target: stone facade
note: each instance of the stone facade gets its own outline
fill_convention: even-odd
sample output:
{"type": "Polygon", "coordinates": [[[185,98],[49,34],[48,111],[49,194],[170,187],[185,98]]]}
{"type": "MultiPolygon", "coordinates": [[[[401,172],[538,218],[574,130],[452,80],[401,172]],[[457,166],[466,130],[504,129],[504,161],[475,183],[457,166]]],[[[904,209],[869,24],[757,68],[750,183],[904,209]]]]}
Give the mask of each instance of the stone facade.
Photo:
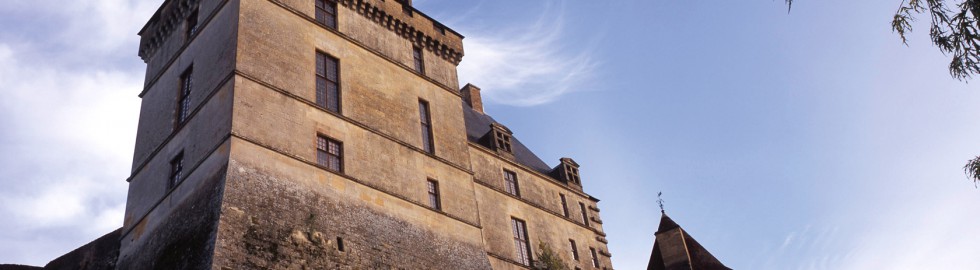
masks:
{"type": "Polygon", "coordinates": [[[612,269],[596,199],[582,191],[580,182],[568,180],[563,165],[550,169],[514,138],[512,151],[502,151],[479,137],[490,124],[499,125],[483,113],[478,87],[461,92],[455,68],[463,58],[462,36],[400,0],[325,0],[336,8],[336,30],[316,21],[316,0],[167,0],[142,31],[140,55],[147,64],[147,71],[125,217],[116,265],[123,269],[527,269],[519,260],[511,219],[525,220],[532,257],[542,241],[554,248],[573,269],[612,269]],[[316,54],[326,54],[339,60],[340,111],[335,112],[316,105],[316,54]],[[328,137],[342,143],[342,170],[334,171],[317,163],[317,136],[328,137]],[[183,124],[176,121],[182,75],[190,71],[193,81],[187,104],[189,115],[183,124]],[[426,151],[419,101],[427,102],[434,152],[426,151]],[[508,193],[503,172],[513,172],[519,180],[520,195],[508,193]],[[438,182],[441,208],[429,204],[428,181],[438,182]],[[413,47],[422,49],[424,73],[416,73],[413,47]],[[180,157],[179,183],[171,183],[176,157],[180,157]],[[577,243],[579,260],[573,259],[569,239],[577,243]]]}

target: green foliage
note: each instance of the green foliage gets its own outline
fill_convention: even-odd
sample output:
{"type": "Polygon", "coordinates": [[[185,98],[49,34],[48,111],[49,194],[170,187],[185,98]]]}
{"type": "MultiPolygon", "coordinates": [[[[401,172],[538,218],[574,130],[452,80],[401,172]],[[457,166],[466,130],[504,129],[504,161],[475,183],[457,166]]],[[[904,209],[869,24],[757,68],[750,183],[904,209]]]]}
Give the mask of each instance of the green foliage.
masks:
{"type": "Polygon", "coordinates": [[[980,182],[980,156],[968,161],[964,167],[964,171],[966,175],[974,181],[976,187],[980,182]]]}
{"type": "Polygon", "coordinates": [[[551,249],[550,245],[543,241],[539,241],[538,253],[536,255],[536,259],[532,265],[532,269],[539,270],[567,270],[569,269],[563,260],[551,249]]]}

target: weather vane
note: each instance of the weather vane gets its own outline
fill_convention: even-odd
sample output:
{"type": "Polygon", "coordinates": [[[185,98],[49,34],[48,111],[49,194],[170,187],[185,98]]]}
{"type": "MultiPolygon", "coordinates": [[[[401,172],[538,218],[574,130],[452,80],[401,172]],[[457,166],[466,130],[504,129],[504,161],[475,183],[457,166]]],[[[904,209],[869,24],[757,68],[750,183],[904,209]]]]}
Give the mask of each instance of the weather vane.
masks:
{"type": "Polygon", "coordinates": [[[658,198],[657,202],[660,208],[662,213],[664,213],[664,201],[662,198],[662,191],[660,192],[658,192],[658,198]]]}

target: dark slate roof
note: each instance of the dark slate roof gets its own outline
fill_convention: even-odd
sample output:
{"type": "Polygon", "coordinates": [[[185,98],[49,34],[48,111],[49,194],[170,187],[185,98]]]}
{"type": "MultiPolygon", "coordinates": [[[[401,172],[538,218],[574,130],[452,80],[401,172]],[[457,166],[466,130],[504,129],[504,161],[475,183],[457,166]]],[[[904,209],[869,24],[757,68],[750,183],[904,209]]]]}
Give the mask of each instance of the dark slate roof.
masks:
{"type": "Polygon", "coordinates": [[[725,266],[682,228],[668,216],[664,213],[662,213],[661,221],[658,229],[657,234],[675,229],[679,229],[683,237],[685,247],[670,246],[662,247],[660,241],[655,241],[654,246],[648,266],[648,270],[665,270],[682,269],[705,270],[731,270],[731,268],[725,266]],[[678,249],[686,250],[688,261],[680,265],[674,265],[670,267],[664,265],[664,260],[661,254],[661,250],[666,248],[675,250],[678,249]]]}
{"type": "MultiPolygon", "coordinates": [[[[463,102],[465,124],[469,141],[482,145],[479,140],[491,131],[491,123],[499,123],[490,116],[473,110],[469,105],[463,102]]],[[[526,166],[547,175],[553,170],[549,166],[518,140],[516,136],[512,136],[511,140],[513,153],[517,163],[526,166]]]]}
{"type": "Polygon", "coordinates": [[[662,211],[662,215],[661,219],[657,233],[680,227],[680,226],[664,213],[662,211]]]}

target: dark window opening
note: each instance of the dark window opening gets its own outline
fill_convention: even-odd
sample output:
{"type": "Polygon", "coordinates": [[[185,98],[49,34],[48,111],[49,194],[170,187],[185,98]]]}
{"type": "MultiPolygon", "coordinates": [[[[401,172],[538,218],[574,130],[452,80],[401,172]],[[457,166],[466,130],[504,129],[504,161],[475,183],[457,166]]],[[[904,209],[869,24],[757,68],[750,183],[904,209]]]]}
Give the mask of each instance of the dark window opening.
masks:
{"type": "Polygon", "coordinates": [[[437,182],[433,180],[427,180],[427,187],[430,206],[434,209],[438,210],[442,210],[439,186],[437,182]]]}
{"type": "Polygon", "coordinates": [[[336,3],[332,1],[324,0],[316,0],[315,7],[315,18],[317,22],[323,25],[332,29],[337,29],[337,10],[336,3]]]}
{"type": "Polygon", "coordinates": [[[590,246],[590,250],[592,258],[592,262],[593,266],[597,268],[600,267],[599,261],[597,255],[596,249],[591,247],[590,246]]]}
{"type": "Polygon", "coordinates": [[[421,48],[416,46],[417,47],[413,47],[413,58],[415,71],[419,74],[425,75],[424,59],[423,52],[421,48]]]}
{"type": "Polygon", "coordinates": [[[317,136],[317,147],[316,152],[318,165],[335,172],[343,172],[343,154],[342,143],[338,141],[322,136],[317,136]]]}
{"type": "Polygon", "coordinates": [[[168,183],[168,190],[176,187],[183,179],[183,172],[184,162],[183,157],[184,155],[182,151],[174,157],[170,162],[171,166],[171,171],[168,183]]]}
{"type": "Polygon", "coordinates": [[[568,182],[576,184],[581,185],[578,168],[568,164],[565,164],[566,172],[566,179],[568,182]]]}
{"type": "Polygon", "coordinates": [[[189,115],[190,111],[190,96],[192,89],[193,82],[192,78],[192,74],[193,68],[189,67],[188,69],[184,71],[180,77],[180,83],[178,97],[178,101],[176,113],[176,117],[175,126],[179,126],[184,123],[187,119],[189,115]]]}
{"type": "Polygon", "coordinates": [[[576,243],[573,239],[569,239],[570,246],[571,248],[572,258],[576,261],[578,261],[580,257],[579,256],[577,248],[576,243]]]}
{"type": "Polygon", "coordinates": [[[560,198],[563,212],[564,217],[569,217],[569,211],[568,209],[566,196],[564,194],[560,194],[560,198]]]}
{"type": "Polygon", "coordinates": [[[186,20],[187,24],[186,33],[186,35],[185,35],[188,40],[197,33],[199,25],[198,24],[198,16],[199,14],[197,10],[192,11],[189,16],[186,20]]]}
{"type": "Polygon", "coordinates": [[[584,225],[586,226],[590,226],[590,223],[588,219],[588,215],[587,210],[585,204],[580,202],[579,204],[581,209],[582,216],[584,225]]]}
{"type": "Polygon", "coordinates": [[[342,237],[337,237],[337,247],[338,251],[344,252],[345,250],[343,239],[342,237]]]}
{"type": "Polygon", "coordinates": [[[316,104],[320,107],[333,112],[340,113],[340,108],[339,69],[339,60],[321,52],[317,52],[316,59],[316,104]]]}
{"type": "Polygon", "coordinates": [[[513,153],[511,143],[511,136],[502,130],[494,130],[495,140],[495,145],[498,150],[501,150],[509,153],[513,153]]]}
{"type": "Polygon", "coordinates": [[[419,104],[420,120],[422,136],[423,144],[423,150],[431,154],[435,154],[435,149],[433,136],[433,132],[431,122],[431,116],[428,102],[423,100],[419,100],[419,104]]]}
{"type": "Polygon", "coordinates": [[[525,222],[516,218],[512,218],[512,227],[514,235],[514,239],[515,247],[517,252],[517,256],[516,261],[526,266],[529,266],[532,259],[530,251],[530,245],[525,222]]]}
{"type": "Polygon", "coordinates": [[[518,181],[516,173],[504,169],[505,191],[508,193],[515,196],[520,196],[520,190],[518,181]]]}

